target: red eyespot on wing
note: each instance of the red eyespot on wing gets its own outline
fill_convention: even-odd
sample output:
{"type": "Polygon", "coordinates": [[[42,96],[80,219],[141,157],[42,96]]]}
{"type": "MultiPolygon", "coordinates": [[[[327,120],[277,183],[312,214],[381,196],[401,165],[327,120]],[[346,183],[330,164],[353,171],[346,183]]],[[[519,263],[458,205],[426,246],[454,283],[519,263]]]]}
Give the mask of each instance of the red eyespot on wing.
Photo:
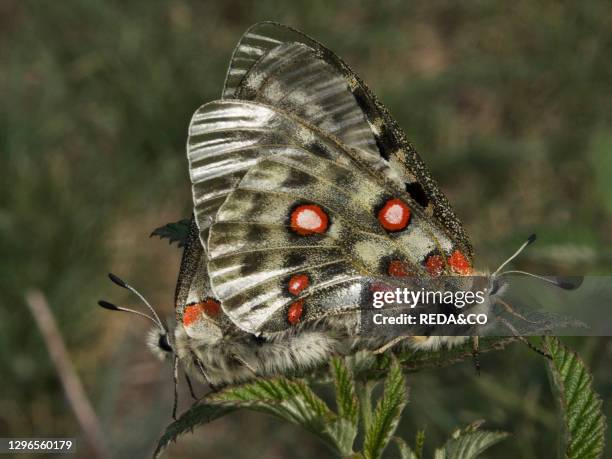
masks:
{"type": "Polygon", "coordinates": [[[411,211],[407,204],[399,199],[395,198],[393,199],[389,199],[378,213],[378,219],[380,224],[387,230],[393,232],[405,229],[409,224],[411,216],[411,211]]]}
{"type": "Polygon", "coordinates": [[[200,320],[203,313],[212,318],[216,317],[221,311],[221,307],[219,302],[212,298],[208,298],[200,302],[191,304],[186,306],[183,312],[183,317],[182,321],[184,326],[187,327],[200,320]]]}
{"type": "Polygon", "coordinates": [[[209,298],[200,303],[202,311],[207,315],[211,317],[215,317],[220,314],[221,308],[220,303],[212,298],[209,298]]]}
{"type": "Polygon", "coordinates": [[[303,308],[304,300],[298,300],[290,305],[287,314],[287,321],[292,325],[296,325],[301,319],[303,312],[303,308]]]}
{"type": "Polygon", "coordinates": [[[184,326],[187,327],[198,321],[201,316],[203,312],[201,307],[200,307],[199,303],[197,303],[186,306],[183,312],[183,316],[182,321],[184,326]]]}
{"type": "Polygon", "coordinates": [[[329,224],[329,220],[328,216],[321,207],[315,204],[305,204],[297,207],[291,212],[290,221],[291,229],[298,234],[304,236],[317,233],[318,234],[324,233],[328,228],[329,224]]]}
{"type": "Polygon", "coordinates": [[[472,273],[472,268],[469,261],[467,259],[459,250],[455,250],[449,258],[448,261],[449,264],[453,270],[455,272],[462,275],[468,275],[472,273]]]}
{"type": "Polygon", "coordinates": [[[304,274],[298,274],[291,277],[288,283],[288,289],[291,294],[297,296],[305,289],[309,286],[309,279],[308,275],[304,274]]]}
{"type": "Polygon", "coordinates": [[[436,277],[440,275],[444,272],[445,267],[445,263],[443,258],[439,255],[432,255],[427,258],[425,265],[426,269],[431,276],[436,277]]]}
{"type": "Polygon", "coordinates": [[[405,263],[400,260],[393,260],[388,263],[387,271],[388,275],[392,277],[406,277],[412,274],[410,272],[406,267],[405,263]]]}

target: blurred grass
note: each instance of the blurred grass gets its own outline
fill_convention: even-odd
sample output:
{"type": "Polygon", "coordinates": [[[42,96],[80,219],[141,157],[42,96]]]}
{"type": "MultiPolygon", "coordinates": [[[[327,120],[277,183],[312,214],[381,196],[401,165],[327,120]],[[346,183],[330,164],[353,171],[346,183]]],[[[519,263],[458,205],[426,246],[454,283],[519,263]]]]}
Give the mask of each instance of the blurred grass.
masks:
{"type": "MultiPolygon", "coordinates": [[[[539,232],[539,246],[522,259],[523,266],[541,272],[610,272],[612,232],[612,92],[612,5],[603,1],[568,3],[519,1],[512,3],[468,2],[292,2],[82,1],[55,2],[5,1],[0,4],[0,232],[0,365],[3,383],[0,392],[0,436],[76,435],[79,429],[68,408],[42,342],[25,307],[22,296],[28,287],[38,287],[47,294],[86,387],[96,405],[120,458],[148,455],[171,410],[170,368],[153,362],[142,345],[145,325],[130,318],[110,316],[94,308],[97,298],[132,301],[106,281],[105,272],[112,270],[126,277],[169,316],[180,252],[146,236],[156,226],[189,215],[190,199],[184,149],[188,120],[197,106],[219,96],[226,66],[236,41],[250,24],[269,18],[306,31],[344,57],[386,103],[433,171],[472,236],[480,267],[496,267],[529,232],[539,232]]],[[[411,398],[402,427],[407,435],[426,425],[429,445],[439,444],[454,427],[484,416],[491,427],[509,430],[516,437],[495,447],[496,457],[540,457],[556,444],[555,413],[542,361],[518,345],[505,352],[483,357],[484,376],[476,378],[469,364],[412,375],[411,398]]],[[[239,414],[212,425],[168,452],[169,457],[192,457],[203,451],[223,457],[309,457],[328,454],[307,434],[261,416],[239,414]]],[[[607,339],[570,339],[595,366],[595,385],[609,402],[612,394],[611,349],[607,339]]]]}

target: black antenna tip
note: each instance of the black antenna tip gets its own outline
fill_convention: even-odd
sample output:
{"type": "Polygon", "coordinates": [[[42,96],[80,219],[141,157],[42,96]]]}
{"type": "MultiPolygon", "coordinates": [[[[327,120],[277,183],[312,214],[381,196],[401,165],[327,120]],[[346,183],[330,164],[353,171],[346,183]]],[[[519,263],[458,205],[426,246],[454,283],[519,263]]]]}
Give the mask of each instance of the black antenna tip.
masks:
{"type": "Polygon", "coordinates": [[[584,276],[574,276],[570,277],[557,278],[557,284],[561,288],[567,290],[574,290],[580,287],[584,280],[584,276]]]}
{"type": "Polygon", "coordinates": [[[112,273],[109,273],[108,276],[111,281],[120,287],[128,289],[128,287],[127,283],[122,280],[122,279],[112,273]]]}
{"type": "Polygon", "coordinates": [[[531,244],[536,241],[537,237],[535,233],[533,234],[531,234],[527,239],[528,246],[530,244],[531,244]]]}
{"type": "Polygon", "coordinates": [[[98,305],[101,307],[109,310],[118,311],[120,310],[117,306],[109,302],[103,300],[99,300],[101,301],[98,301],[98,305]]]}

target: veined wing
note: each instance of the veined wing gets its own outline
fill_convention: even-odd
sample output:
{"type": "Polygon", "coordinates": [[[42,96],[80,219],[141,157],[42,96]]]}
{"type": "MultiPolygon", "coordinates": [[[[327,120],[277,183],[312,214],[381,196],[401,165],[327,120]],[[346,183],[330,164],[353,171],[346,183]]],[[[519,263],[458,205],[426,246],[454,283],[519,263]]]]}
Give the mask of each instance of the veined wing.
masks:
{"type": "Polygon", "coordinates": [[[331,51],[313,39],[294,29],[277,23],[265,22],[253,25],[243,36],[236,47],[227,73],[223,97],[256,100],[274,105],[281,102],[284,109],[342,138],[341,126],[346,123],[356,122],[345,141],[349,147],[359,148],[368,153],[375,152],[390,163],[392,168],[402,177],[406,191],[442,226],[449,236],[462,250],[471,262],[472,256],[472,246],[460,222],[447,199],[431,175],[428,169],[388,111],[350,67],[331,51]],[[320,126],[319,121],[324,119],[319,112],[319,107],[324,107],[326,114],[342,112],[343,103],[350,98],[344,89],[348,89],[354,102],[350,112],[335,126],[326,119],[320,126]],[[323,78],[319,79],[308,71],[316,68],[323,69],[323,75],[335,75],[329,79],[332,96],[322,102],[320,96],[321,88],[325,88],[323,78]],[[366,122],[368,134],[354,108],[354,103],[358,106],[366,122]],[[312,103],[312,113],[307,110],[312,103]],[[344,84],[338,83],[339,79],[344,80],[344,84]],[[300,72],[301,65],[305,72],[300,72]]]}
{"type": "Polygon", "coordinates": [[[257,132],[257,139],[236,146],[235,154],[254,151],[259,159],[247,172],[219,209],[208,238],[208,270],[213,291],[231,320],[241,328],[252,333],[281,331],[299,322],[315,320],[325,314],[361,305],[365,279],[460,272],[469,264],[457,247],[403,188],[383,172],[389,166],[381,160],[381,171],[374,170],[355,152],[333,137],[299,119],[270,107],[241,101],[218,101],[207,105],[211,112],[228,106],[258,113],[261,124],[248,124],[248,132],[257,132]],[[271,130],[278,137],[270,138],[271,130]]]}
{"type": "MultiPolygon", "coordinates": [[[[213,222],[218,209],[246,172],[260,160],[269,155],[277,153],[282,148],[297,144],[307,144],[314,149],[325,147],[319,142],[309,140],[312,134],[310,129],[296,118],[283,115],[282,110],[271,110],[263,105],[230,100],[208,103],[198,109],[193,116],[190,124],[187,150],[194,205],[194,213],[200,232],[200,237],[203,247],[207,250],[208,229],[213,222]]],[[[355,153],[372,169],[386,175],[388,179],[401,185],[401,178],[378,157],[360,151],[355,153]]]]}

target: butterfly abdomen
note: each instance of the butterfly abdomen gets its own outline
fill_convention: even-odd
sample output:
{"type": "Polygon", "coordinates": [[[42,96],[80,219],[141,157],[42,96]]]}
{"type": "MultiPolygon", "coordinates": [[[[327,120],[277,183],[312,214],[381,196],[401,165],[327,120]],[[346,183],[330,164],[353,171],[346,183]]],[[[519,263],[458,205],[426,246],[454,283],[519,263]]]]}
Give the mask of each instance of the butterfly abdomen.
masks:
{"type": "Polygon", "coordinates": [[[261,377],[268,377],[291,372],[303,372],[324,364],[331,355],[343,351],[343,342],[332,335],[321,332],[304,330],[300,332],[262,339],[255,343],[253,335],[244,334],[239,338],[233,337],[213,345],[198,342],[180,333],[177,334],[177,351],[182,361],[187,364],[188,370],[201,380],[214,386],[239,383],[261,377]]]}

